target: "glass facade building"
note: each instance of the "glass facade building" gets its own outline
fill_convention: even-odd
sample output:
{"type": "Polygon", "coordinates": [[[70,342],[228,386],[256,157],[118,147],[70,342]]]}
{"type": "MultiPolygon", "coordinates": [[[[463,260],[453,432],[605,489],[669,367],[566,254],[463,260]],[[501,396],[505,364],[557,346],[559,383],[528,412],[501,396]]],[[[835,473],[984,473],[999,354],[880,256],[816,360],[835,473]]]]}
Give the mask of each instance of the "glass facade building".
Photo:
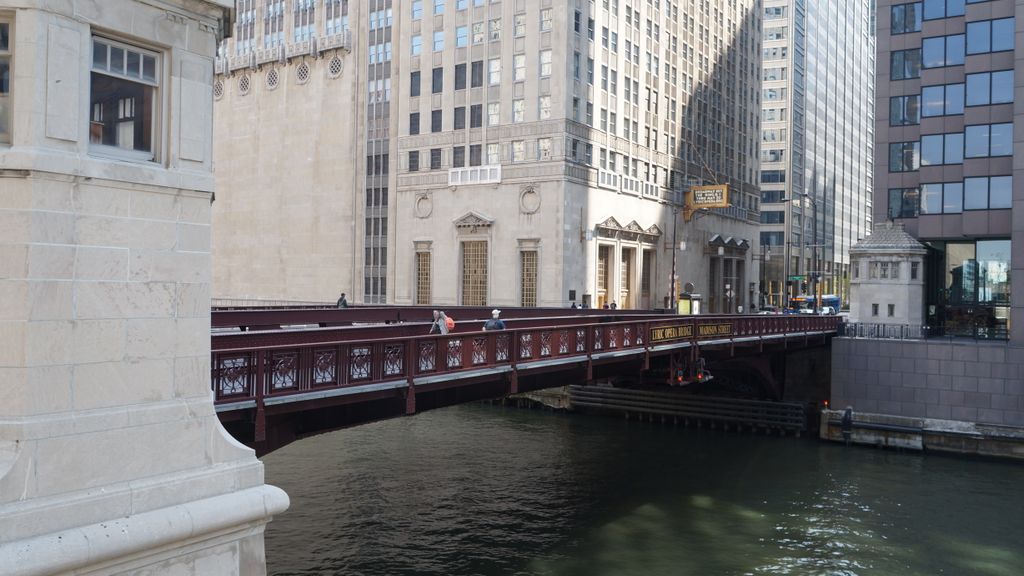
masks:
{"type": "Polygon", "coordinates": [[[850,263],[848,250],[870,231],[873,180],[875,39],[873,2],[869,0],[842,0],[823,2],[804,0],[764,0],[761,184],[762,305],[782,306],[793,296],[812,291],[839,295],[845,304],[848,300],[850,263]]]}
{"type": "Polygon", "coordinates": [[[1020,259],[1021,249],[1015,248],[1013,204],[1023,199],[1020,183],[1014,181],[1014,125],[1020,112],[1014,97],[1014,75],[1019,76],[1015,42],[1021,29],[1015,15],[1024,5],[1021,0],[927,0],[920,2],[882,1],[878,3],[877,137],[875,217],[897,221],[929,248],[926,268],[925,321],[933,334],[991,339],[1013,339],[1013,316],[1020,313],[1012,298],[1014,258],[1020,259]]]}

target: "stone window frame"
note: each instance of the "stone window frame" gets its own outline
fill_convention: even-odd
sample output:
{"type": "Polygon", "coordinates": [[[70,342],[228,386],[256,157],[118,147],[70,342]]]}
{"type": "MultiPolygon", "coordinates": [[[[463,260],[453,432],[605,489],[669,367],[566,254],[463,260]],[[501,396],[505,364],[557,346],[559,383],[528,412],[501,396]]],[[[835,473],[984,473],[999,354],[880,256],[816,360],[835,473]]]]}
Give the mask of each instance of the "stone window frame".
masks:
{"type": "Polygon", "coordinates": [[[159,162],[162,151],[160,145],[163,133],[161,122],[166,105],[165,101],[163,79],[165,54],[154,47],[143,44],[121,40],[113,36],[96,32],[90,35],[90,85],[89,89],[90,99],[89,123],[90,135],[89,154],[130,161],[159,162]],[[152,110],[149,116],[149,151],[123,149],[117,146],[93,142],[95,126],[102,127],[102,120],[96,121],[94,108],[91,102],[93,95],[92,74],[98,74],[141,85],[152,87],[151,106],[152,110]],[[126,65],[128,61],[128,53],[138,53],[141,72],[138,77],[110,70],[110,61],[114,48],[123,51],[126,65]],[[98,43],[105,45],[107,50],[106,69],[97,68],[95,51],[98,43]],[[145,77],[145,60],[147,56],[154,58],[154,67],[152,79],[145,77]]]}

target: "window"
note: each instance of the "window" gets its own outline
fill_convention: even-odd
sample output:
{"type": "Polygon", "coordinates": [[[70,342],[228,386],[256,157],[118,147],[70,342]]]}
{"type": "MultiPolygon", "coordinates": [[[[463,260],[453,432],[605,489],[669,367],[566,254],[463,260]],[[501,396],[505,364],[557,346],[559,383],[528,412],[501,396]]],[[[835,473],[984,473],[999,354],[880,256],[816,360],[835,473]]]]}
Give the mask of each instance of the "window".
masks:
{"type": "Polygon", "coordinates": [[[540,31],[542,32],[551,30],[552,26],[552,11],[549,7],[540,11],[540,31]]]}
{"type": "Polygon", "coordinates": [[[760,232],[760,242],[762,246],[782,246],[784,243],[784,232],[760,232]]]}
{"type": "Polygon", "coordinates": [[[496,102],[488,103],[488,126],[496,126],[500,124],[500,104],[496,102]]]}
{"type": "Polygon", "coordinates": [[[465,146],[457,146],[453,148],[452,163],[453,168],[461,168],[465,166],[465,146]]]}
{"type": "Polygon", "coordinates": [[[782,19],[786,17],[786,7],[779,6],[777,7],[766,7],[764,10],[764,20],[782,19]]]}
{"type": "Polygon", "coordinates": [[[487,144],[487,163],[490,165],[495,165],[500,164],[500,145],[496,143],[491,144],[487,144]]]}
{"type": "Polygon", "coordinates": [[[442,110],[433,110],[431,113],[431,132],[435,133],[442,131],[442,119],[443,117],[442,110]]]}
{"type": "Polygon", "coordinates": [[[788,55],[788,48],[784,46],[780,47],[769,47],[763,48],[763,61],[786,59],[788,55]]]}
{"type": "Polygon", "coordinates": [[[762,170],[760,181],[763,183],[786,183],[786,170],[762,170]]]}
{"type": "Polygon", "coordinates": [[[540,138],[537,142],[537,147],[538,159],[542,160],[550,158],[551,154],[551,138],[540,138]]]}
{"type": "Polygon", "coordinates": [[[517,123],[524,121],[525,111],[525,101],[522,99],[513,99],[512,103],[513,105],[513,111],[512,122],[517,123]]]}
{"type": "Polygon", "coordinates": [[[978,54],[991,52],[1008,51],[1014,49],[1014,17],[1002,19],[967,23],[967,54],[978,54]]]}
{"type": "Polygon", "coordinates": [[[542,50],[540,53],[540,77],[547,77],[551,75],[552,71],[552,50],[542,50]]]}
{"type": "Polygon", "coordinates": [[[965,0],[923,0],[923,18],[927,20],[957,16],[964,16],[964,10],[965,0]]]}
{"type": "Polygon", "coordinates": [[[783,26],[777,27],[768,27],[764,28],[763,37],[764,41],[783,40],[787,38],[787,27],[783,26]]]}
{"type": "Polygon", "coordinates": [[[890,317],[894,317],[895,313],[895,305],[893,304],[889,304],[887,305],[888,311],[888,316],[890,317]]]}
{"type": "Polygon", "coordinates": [[[970,158],[997,156],[1012,156],[1013,148],[1012,123],[1004,124],[965,126],[965,157],[970,158]]]}
{"type": "Polygon", "coordinates": [[[461,11],[462,10],[466,10],[468,5],[468,1],[466,0],[456,0],[456,6],[457,10],[461,11]]]}
{"type": "Polygon", "coordinates": [[[764,88],[762,91],[762,101],[776,101],[785,100],[787,89],[783,87],[777,88],[764,88]]]}
{"type": "Polygon", "coordinates": [[[482,162],[481,160],[482,150],[482,146],[479,144],[471,144],[470,147],[470,166],[480,166],[482,162]]]}
{"type": "Polygon", "coordinates": [[[513,58],[514,69],[513,72],[513,81],[520,81],[525,80],[526,72],[526,56],[523,54],[516,54],[513,58]]]}
{"type": "Polygon", "coordinates": [[[783,67],[772,67],[763,69],[762,78],[765,81],[781,81],[787,79],[787,68],[783,67]]]}
{"type": "MultiPolygon", "coordinates": [[[[294,42],[301,42],[308,41],[313,33],[315,16],[315,6],[312,1],[304,2],[295,2],[293,14],[293,38],[294,42]]],[[[388,12],[388,25],[390,25],[390,9],[388,12]]]]}
{"type": "Polygon", "coordinates": [[[11,23],[0,21],[0,143],[11,143],[10,115],[10,92],[11,66],[11,23]]]}
{"type": "Polygon", "coordinates": [[[454,85],[455,90],[461,90],[466,88],[466,63],[461,63],[455,65],[455,87],[454,85]]]}
{"type": "Polygon", "coordinates": [[[517,140],[512,142],[512,162],[520,162],[525,160],[525,141],[521,140],[517,140]]]}
{"type": "MultiPolygon", "coordinates": [[[[155,127],[158,103],[156,92],[159,85],[159,59],[156,53],[94,36],[92,42],[93,51],[90,98],[90,143],[99,149],[112,154],[133,159],[150,160],[154,159],[155,127]]],[[[0,114],[6,109],[9,80],[0,79],[0,114]]],[[[2,61],[9,63],[9,56],[2,61]]],[[[5,42],[9,48],[9,38],[5,42]]]]}
{"type": "Polygon", "coordinates": [[[966,75],[966,106],[972,106],[1009,103],[1013,103],[1013,70],[999,71],[966,75]]]}
{"type": "Polygon", "coordinates": [[[462,306],[486,306],[488,287],[488,241],[463,241],[462,246],[462,306]]]}
{"type": "Polygon", "coordinates": [[[410,172],[415,172],[419,171],[419,151],[416,150],[408,152],[408,168],[410,172]]]}
{"type": "Polygon", "coordinates": [[[783,149],[769,149],[763,148],[761,152],[760,162],[781,162],[785,160],[784,156],[785,156],[783,149]]]}
{"type": "Polygon", "coordinates": [[[872,310],[872,316],[877,318],[879,310],[879,306],[876,302],[871,304],[872,310]]]}
{"type": "Polygon", "coordinates": [[[943,86],[928,86],[922,88],[922,101],[921,116],[927,117],[947,115],[962,114],[964,107],[964,84],[952,84],[943,86]]]}
{"type": "Polygon", "coordinates": [[[907,96],[898,96],[890,98],[890,116],[889,118],[891,126],[909,125],[915,125],[920,123],[920,95],[909,95],[907,96]]]}
{"type": "Polygon", "coordinates": [[[444,50],[444,31],[435,31],[433,35],[433,52],[440,52],[444,50]]]}
{"type": "Polygon", "coordinates": [[[471,63],[471,87],[475,88],[483,86],[483,60],[479,60],[471,63]]]}
{"type": "Polygon", "coordinates": [[[538,255],[537,251],[533,250],[525,251],[520,251],[520,288],[521,300],[520,305],[524,307],[535,307],[537,303],[538,255]]]}
{"type": "Polygon", "coordinates": [[[411,10],[412,20],[420,20],[422,17],[422,0],[413,0],[411,10]]]}
{"type": "Polygon", "coordinates": [[[930,183],[921,185],[920,208],[920,214],[961,213],[963,204],[963,182],[951,182],[949,183],[930,183]]]}
{"type": "Polygon", "coordinates": [[[468,28],[467,26],[456,26],[456,47],[467,47],[469,43],[468,28]]]}
{"type": "Polygon", "coordinates": [[[430,170],[436,170],[441,168],[441,149],[435,148],[430,150],[430,170]]]}
{"type": "Polygon", "coordinates": [[[921,49],[910,49],[906,50],[893,50],[890,55],[891,59],[890,80],[896,80],[907,79],[920,77],[921,61],[921,49]]]}
{"type": "Polygon", "coordinates": [[[963,210],[993,209],[1007,209],[1012,207],[1012,176],[997,176],[995,177],[983,177],[965,178],[963,185],[964,202],[963,210]]]}
{"type": "Polygon", "coordinates": [[[513,28],[514,37],[524,37],[526,32],[525,28],[526,24],[525,25],[526,15],[524,14],[515,14],[514,17],[514,30],[513,28]]]}
{"type": "Polygon", "coordinates": [[[919,272],[919,262],[910,262],[910,272],[911,280],[917,280],[919,272]]]}
{"type": "Polygon", "coordinates": [[[489,85],[498,85],[501,81],[501,60],[496,58],[488,60],[488,65],[489,85]]]}
{"type": "Polygon", "coordinates": [[[950,133],[949,134],[927,135],[921,137],[921,158],[920,162],[922,166],[932,165],[959,164],[963,163],[964,155],[964,133],[950,133]]]}
{"type": "Polygon", "coordinates": [[[411,37],[411,55],[417,55],[421,54],[422,48],[422,39],[420,35],[415,35],[411,37]]]}
{"type": "Polygon", "coordinates": [[[539,97],[538,107],[539,113],[539,119],[543,120],[551,118],[551,97],[548,95],[539,97]]]}
{"type": "Polygon", "coordinates": [[[409,135],[416,135],[420,133],[420,115],[417,111],[416,113],[410,113],[409,120],[409,135]]]}
{"type": "Polygon", "coordinates": [[[489,21],[489,37],[490,41],[500,41],[501,37],[502,21],[501,19],[493,19],[489,21]]]}
{"type": "Polygon", "coordinates": [[[472,42],[475,44],[479,44],[484,43],[486,38],[485,23],[483,22],[477,22],[472,25],[472,42]]]}
{"type": "Polygon", "coordinates": [[[783,224],[785,221],[785,213],[781,211],[762,211],[760,214],[760,222],[764,224],[783,224]]]}
{"type": "Polygon", "coordinates": [[[896,188],[888,190],[889,200],[889,205],[888,216],[891,219],[904,218],[916,218],[919,214],[919,198],[920,194],[918,188],[896,188]]]}
{"type": "Polygon", "coordinates": [[[454,112],[453,129],[455,130],[466,129],[466,107],[455,107],[454,112]]]}
{"type": "Polygon", "coordinates": [[[914,2],[910,3],[897,5],[891,7],[891,25],[890,32],[894,35],[920,31],[922,20],[922,7],[921,2],[914,2]]]}
{"type": "Polygon", "coordinates": [[[930,68],[959,65],[964,64],[965,50],[965,35],[955,35],[925,38],[922,42],[922,65],[926,68],[930,68]]]}
{"type": "Polygon", "coordinates": [[[432,93],[441,93],[443,90],[443,68],[438,67],[432,69],[432,93]]]}
{"type": "Polygon", "coordinates": [[[470,128],[478,128],[482,126],[482,104],[475,104],[470,106],[470,128]]]}
{"type": "Polygon", "coordinates": [[[427,305],[431,304],[431,253],[426,251],[418,251],[416,254],[416,268],[417,272],[416,281],[416,305],[427,305]]]}
{"type": "Polygon", "coordinates": [[[436,15],[443,14],[444,12],[445,0],[434,0],[434,8],[433,13],[436,15]]]}
{"type": "Polygon", "coordinates": [[[920,146],[919,142],[897,142],[890,143],[889,158],[889,172],[900,172],[915,171],[919,169],[920,161],[920,146]]]}
{"type": "Polygon", "coordinates": [[[421,75],[420,71],[415,71],[410,73],[410,96],[420,96],[420,85],[421,75]]]}

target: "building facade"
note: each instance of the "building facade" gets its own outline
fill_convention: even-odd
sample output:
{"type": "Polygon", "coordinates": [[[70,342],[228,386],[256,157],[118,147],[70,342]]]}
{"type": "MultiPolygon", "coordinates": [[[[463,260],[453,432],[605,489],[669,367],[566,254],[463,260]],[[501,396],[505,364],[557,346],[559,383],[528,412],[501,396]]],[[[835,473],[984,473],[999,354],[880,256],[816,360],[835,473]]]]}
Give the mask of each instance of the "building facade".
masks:
{"type": "Polygon", "coordinates": [[[544,0],[371,0],[367,2],[239,1],[236,36],[223,47],[215,112],[218,197],[214,207],[215,297],[331,300],[341,290],[360,303],[529,306],[610,305],[634,309],[666,306],[676,292],[700,293],[706,311],[735,311],[756,302],[757,257],[760,12],[755,1],[606,1],[570,6],[544,0]],[[702,212],[685,222],[678,206],[688,185],[729,184],[730,207],[702,212]]]}
{"type": "Polygon", "coordinates": [[[850,272],[849,249],[870,232],[872,218],[875,45],[873,0],[810,1],[806,0],[764,0],[761,153],[761,258],[765,262],[761,290],[764,303],[782,307],[794,295],[817,292],[839,295],[844,305],[848,304],[850,272]]]}
{"type": "Polygon", "coordinates": [[[1024,199],[1024,181],[1015,177],[1014,149],[1021,136],[1013,128],[1023,109],[1015,96],[1015,78],[1021,78],[1017,40],[1022,24],[1015,16],[1024,6],[1020,0],[971,1],[929,0],[922,2],[879,2],[876,182],[875,218],[901,221],[908,231],[928,247],[924,305],[926,323],[941,334],[1022,341],[1024,335],[1012,330],[1014,319],[1024,319],[1024,303],[1013,299],[1013,285],[1024,280],[1015,270],[1024,266],[1015,231],[1021,229],[1013,204],[1024,199]]]}
{"type": "Polygon", "coordinates": [[[212,116],[213,67],[218,41],[233,8],[228,0],[115,0],[55,3],[36,0],[0,0],[0,423],[0,574],[189,574],[254,575],[265,574],[263,531],[270,518],[287,507],[289,498],[279,489],[264,484],[262,462],[225,432],[212,403],[210,378],[210,205],[213,191],[212,116]]]}

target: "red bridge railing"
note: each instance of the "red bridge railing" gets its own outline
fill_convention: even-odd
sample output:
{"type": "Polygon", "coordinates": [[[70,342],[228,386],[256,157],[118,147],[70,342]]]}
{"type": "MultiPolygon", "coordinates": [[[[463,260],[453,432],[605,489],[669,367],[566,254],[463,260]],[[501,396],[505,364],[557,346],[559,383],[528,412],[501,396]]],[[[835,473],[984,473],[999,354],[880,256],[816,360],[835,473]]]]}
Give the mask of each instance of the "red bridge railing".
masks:
{"type": "Polygon", "coordinates": [[[518,370],[542,365],[542,361],[576,358],[591,361],[626,351],[651,354],[676,345],[727,345],[745,341],[836,332],[840,318],[833,316],[649,316],[610,322],[613,318],[563,318],[558,325],[532,326],[492,332],[468,331],[445,335],[406,335],[408,326],[378,328],[379,337],[367,339],[365,330],[343,329],[330,331],[288,332],[288,343],[270,343],[266,333],[241,333],[213,341],[211,372],[216,404],[223,405],[254,400],[261,404],[268,399],[313,392],[370,385],[412,386],[419,379],[439,380],[475,372],[518,370]],[[307,334],[311,342],[299,342],[307,334]]]}

